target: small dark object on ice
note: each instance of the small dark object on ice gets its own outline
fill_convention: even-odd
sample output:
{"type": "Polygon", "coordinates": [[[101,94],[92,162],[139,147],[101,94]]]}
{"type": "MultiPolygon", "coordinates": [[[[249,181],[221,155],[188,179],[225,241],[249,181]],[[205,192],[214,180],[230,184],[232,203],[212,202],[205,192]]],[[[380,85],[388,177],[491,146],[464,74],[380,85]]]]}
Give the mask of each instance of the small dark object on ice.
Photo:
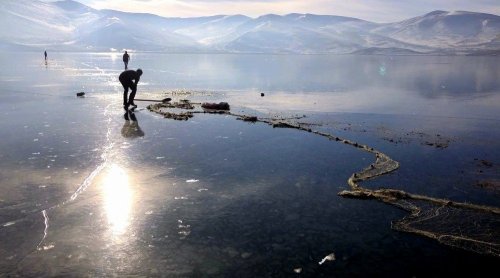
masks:
{"type": "Polygon", "coordinates": [[[275,121],[271,123],[273,128],[295,128],[297,127],[289,123],[285,122],[277,121],[275,121]]]}
{"type": "Polygon", "coordinates": [[[203,103],[201,106],[201,107],[206,109],[221,110],[230,110],[229,104],[226,102],[221,102],[219,103],[203,103]]]}
{"type": "Polygon", "coordinates": [[[84,92],[80,92],[76,94],[77,97],[81,97],[85,96],[85,93],[84,92]]]}
{"type": "Polygon", "coordinates": [[[259,94],[261,95],[262,98],[264,95],[264,93],[259,94]]]}
{"type": "Polygon", "coordinates": [[[489,168],[493,166],[493,163],[487,160],[482,159],[480,162],[481,162],[481,166],[484,166],[489,168]]]}
{"type": "Polygon", "coordinates": [[[242,116],[238,118],[238,119],[249,122],[256,122],[258,120],[256,116],[242,116]]]}

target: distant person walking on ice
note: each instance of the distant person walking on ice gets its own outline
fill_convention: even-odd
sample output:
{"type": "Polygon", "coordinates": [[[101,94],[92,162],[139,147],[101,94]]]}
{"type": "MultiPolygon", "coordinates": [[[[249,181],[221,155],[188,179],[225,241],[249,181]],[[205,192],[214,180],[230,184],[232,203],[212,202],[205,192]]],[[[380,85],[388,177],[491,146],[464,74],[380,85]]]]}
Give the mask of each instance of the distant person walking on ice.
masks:
{"type": "Polygon", "coordinates": [[[128,110],[129,106],[133,106],[134,109],[138,106],[134,104],[134,100],[136,93],[137,89],[137,85],[143,72],[142,71],[141,69],[137,69],[136,71],[132,70],[126,70],[121,73],[119,77],[119,80],[122,85],[124,89],[123,100],[124,110],[128,110]],[[127,102],[128,91],[130,87],[131,91],[131,92],[127,102]]]}
{"type": "Polygon", "coordinates": [[[130,59],[130,57],[128,53],[127,52],[126,50],[125,53],[123,55],[123,61],[125,66],[125,70],[129,69],[128,68],[128,63],[130,59]]]}
{"type": "Polygon", "coordinates": [[[47,53],[48,52],[44,51],[45,61],[47,61],[47,53]]]}

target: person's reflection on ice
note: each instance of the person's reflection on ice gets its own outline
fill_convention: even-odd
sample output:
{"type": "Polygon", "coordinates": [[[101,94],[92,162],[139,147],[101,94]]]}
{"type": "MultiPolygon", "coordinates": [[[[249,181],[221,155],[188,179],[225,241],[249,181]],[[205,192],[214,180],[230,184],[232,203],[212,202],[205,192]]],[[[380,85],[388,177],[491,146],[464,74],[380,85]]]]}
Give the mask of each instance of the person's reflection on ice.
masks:
{"type": "Polygon", "coordinates": [[[146,134],[141,130],[134,112],[130,111],[126,111],[124,115],[125,122],[121,130],[121,133],[123,137],[128,138],[133,138],[142,137],[146,134]]]}

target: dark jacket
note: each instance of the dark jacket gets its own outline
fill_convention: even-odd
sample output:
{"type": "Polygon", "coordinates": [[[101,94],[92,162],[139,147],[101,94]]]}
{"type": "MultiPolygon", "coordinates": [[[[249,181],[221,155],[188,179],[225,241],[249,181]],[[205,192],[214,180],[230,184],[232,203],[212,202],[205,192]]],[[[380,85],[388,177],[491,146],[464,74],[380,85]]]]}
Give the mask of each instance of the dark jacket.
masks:
{"type": "Polygon", "coordinates": [[[124,62],[128,62],[130,58],[129,56],[130,55],[126,53],[124,54],[123,55],[123,60],[124,62]]]}
{"type": "Polygon", "coordinates": [[[137,85],[140,79],[140,75],[134,70],[125,70],[127,71],[123,71],[119,76],[119,80],[122,82],[120,83],[134,83],[137,85]],[[134,80],[135,82],[132,81],[134,80]]]}

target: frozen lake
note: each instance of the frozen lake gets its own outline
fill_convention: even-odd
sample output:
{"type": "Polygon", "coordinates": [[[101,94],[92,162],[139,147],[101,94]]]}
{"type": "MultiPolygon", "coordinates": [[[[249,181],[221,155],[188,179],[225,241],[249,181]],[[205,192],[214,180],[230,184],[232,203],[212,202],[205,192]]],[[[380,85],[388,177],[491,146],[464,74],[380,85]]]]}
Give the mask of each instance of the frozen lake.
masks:
{"type": "MultiPolygon", "coordinates": [[[[119,276],[125,275],[183,277],[214,276],[237,277],[342,276],[447,276],[497,270],[498,258],[444,245],[434,240],[391,229],[391,222],[406,216],[406,212],[378,201],[341,198],[337,193],[348,188],[347,179],[355,172],[367,167],[374,159],[373,155],[314,134],[292,129],[273,128],[265,123],[247,123],[226,115],[198,114],[188,121],[169,120],[141,108],[135,114],[135,121],[125,121],[122,106],[122,88],[117,79],[123,68],[121,53],[53,53],[49,52],[49,61],[44,65],[42,53],[0,53],[3,64],[0,68],[0,110],[3,120],[0,125],[0,274],[8,276],[119,276]],[[335,260],[318,264],[330,253],[335,253],[335,260]],[[85,99],[75,97],[80,90],[86,93],[85,99]]],[[[136,98],[160,99],[169,96],[176,100],[187,98],[193,101],[229,102],[232,111],[269,118],[284,117],[322,131],[369,145],[389,155],[401,164],[400,170],[366,183],[371,187],[395,188],[443,199],[500,207],[500,61],[499,57],[271,55],[208,55],[131,53],[129,68],[142,68],[144,72],[136,98]],[[172,95],[173,90],[193,93],[172,95]]],[[[494,227],[500,222],[494,214],[488,221],[494,227]]],[[[498,244],[500,228],[491,236],[498,244]]],[[[136,102],[144,109],[148,103],[136,102]]]]}

